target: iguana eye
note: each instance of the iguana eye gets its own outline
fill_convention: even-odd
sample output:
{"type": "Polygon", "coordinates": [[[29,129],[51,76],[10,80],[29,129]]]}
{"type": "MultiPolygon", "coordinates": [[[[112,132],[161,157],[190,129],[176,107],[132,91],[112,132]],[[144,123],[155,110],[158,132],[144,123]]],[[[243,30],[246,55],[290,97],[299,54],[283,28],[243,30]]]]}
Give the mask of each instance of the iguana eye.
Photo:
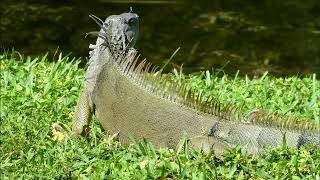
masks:
{"type": "Polygon", "coordinates": [[[133,23],[135,20],[135,18],[130,18],[128,21],[129,24],[133,24],[133,23]]]}

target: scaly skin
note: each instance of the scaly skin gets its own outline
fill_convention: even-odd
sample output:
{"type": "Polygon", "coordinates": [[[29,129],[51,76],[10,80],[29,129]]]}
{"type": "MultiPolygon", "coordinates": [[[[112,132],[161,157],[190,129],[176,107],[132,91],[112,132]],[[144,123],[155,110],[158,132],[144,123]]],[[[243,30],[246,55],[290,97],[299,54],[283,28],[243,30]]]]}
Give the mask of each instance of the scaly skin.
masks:
{"type": "MultiPolygon", "coordinates": [[[[216,152],[220,152],[226,147],[232,147],[239,145],[247,152],[255,154],[260,152],[264,146],[275,147],[282,145],[283,135],[280,129],[272,127],[266,127],[250,124],[246,124],[230,120],[223,119],[222,117],[201,112],[178,103],[175,103],[167,99],[154,94],[146,89],[144,85],[139,85],[138,81],[131,76],[121,71],[116,63],[107,62],[98,77],[99,84],[96,88],[93,98],[96,106],[96,117],[105,129],[109,130],[113,133],[119,133],[119,138],[121,142],[128,143],[131,134],[138,139],[145,138],[157,147],[175,147],[185,132],[190,140],[191,146],[196,149],[203,148],[206,150],[212,147],[216,152]]],[[[283,130],[286,134],[285,138],[286,142],[289,147],[298,147],[304,144],[310,143],[320,146],[320,132],[302,133],[297,131],[283,130]]]]}
{"type": "Polygon", "coordinates": [[[141,68],[143,64],[135,65],[135,51],[133,50],[129,53],[118,46],[108,46],[102,49],[98,46],[95,47],[92,56],[98,64],[98,71],[90,70],[89,74],[95,72],[93,86],[84,89],[86,93],[81,95],[75,113],[74,133],[81,134],[86,126],[93,112],[104,128],[112,133],[119,133],[119,138],[122,143],[129,143],[130,136],[134,136],[137,139],[145,138],[157,147],[175,147],[180,140],[183,134],[187,134],[191,147],[197,149],[201,148],[205,150],[212,149],[219,153],[226,147],[233,147],[239,145],[247,152],[255,154],[260,153],[265,146],[274,147],[280,146],[284,137],[288,146],[299,148],[301,145],[311,143],[320,147],[320,135],[319,128],[313,131],[303,131],[275,128],[277,127],[256,124],[244,121],[240,122],[235,120],[230,115],[228,119],[218,114],[202,112],[187,105],[182,98],[174,98],[159,91],[154,89],[152,83],[155,79],[148,81],[141,68]],[[117,53],[124,54],[117,57],[117,53]]]}

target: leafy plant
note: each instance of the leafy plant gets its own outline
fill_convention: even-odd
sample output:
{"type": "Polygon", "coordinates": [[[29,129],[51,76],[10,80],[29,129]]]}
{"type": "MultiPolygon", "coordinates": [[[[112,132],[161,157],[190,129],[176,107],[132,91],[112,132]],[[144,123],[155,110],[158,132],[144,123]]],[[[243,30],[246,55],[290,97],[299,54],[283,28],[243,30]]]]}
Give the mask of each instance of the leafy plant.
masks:
{"type": "MultiPolygon", "coordinates": [[[[78,67],[79,60],[60,55],[55,62],[49,62],[46,56],[40,57],[34,59],[18,57],[15,51],[5,53],[0,55],[0,63],[1,87],[0,96],[1,100],[0,143],[0,179],[45,179],[67,179],[84,178],[100,179],[104,178],[117,179],[175,179],[179,178],[190,179],[226,179],[237,178],[242,179],[275,178],[314,179],[320,176],[320,149],[313,146],[305,146],[297,150],[284,147],[276,149],[267,149],[265,154],[259,157],[243,154],[240,148],[227,149],[222,156],[218,156],[213,152],[206,153],[189,150],[186,139],[183,139],[176,149],[156,149],[145,140],[128,145],[123,145],[105,136],[104,130],[94,120],[90,125],[91,131],[87,138],[76,139],[65,136],[61,138],[54,138],[52,124],[57,123],[70,127],[74,106],[82,86],[84,71],[78,67]]],[[[312,95],[309,100],[313,102],[319,93],[319,82],[315,78],[309,77],[300,79],[295,77],[278,79],[267,76],[263,78],[254,80],[235,78],[229,78],[226,74],[221,77],[207,72],[206,75],[192,76],[179,75],[179,80],[188,80],[191,85],[210,92],[213,96],[221,91],[220,98],[228,100],[238,97],[237,101],[242,98],[236,90],[244,92],[247,87],[247,93],[252,94],[248,107],[257,103],[262,103],[259,98],[267,95],[271,97],[275,92],[269,89],[276,87],[280,89],[280,93],[288,93],[306,95],[312,95]]],[[[296,115],[300,110],[301,116],[309,116],[306,112],[298,109],[308,109],[310,104],[304,101],[297,107],[296,115]]],[[[284,102],[294,102],[291,96],[282,96],[284,102]]],[[[265,108],[272,107],[272,102],[265,102],[265,108]]],[[[282,103],[283,108],[286,104],[282,103]]]]}

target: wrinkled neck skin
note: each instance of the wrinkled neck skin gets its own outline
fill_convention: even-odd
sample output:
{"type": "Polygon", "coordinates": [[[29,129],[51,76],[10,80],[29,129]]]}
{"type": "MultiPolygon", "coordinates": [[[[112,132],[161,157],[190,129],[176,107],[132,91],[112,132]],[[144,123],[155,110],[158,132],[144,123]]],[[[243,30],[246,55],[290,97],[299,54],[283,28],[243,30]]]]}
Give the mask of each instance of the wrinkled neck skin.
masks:
{"type": "MultiPolygon", "coordinates": [[[[93,89],[96,84],[96,78],[99,73],[100,73],[103,66],[108,60],[111,55],[110,51],[108,48],[101,46],[96,46],[96,48],[92,50],[93,52],[90,58],[89,63],[88,69],[87,69],[85,77],[85,90],[90,93],[93,89]]],[[[99,39],[100,38],[98,38],[97,43],[99,39]]]]}

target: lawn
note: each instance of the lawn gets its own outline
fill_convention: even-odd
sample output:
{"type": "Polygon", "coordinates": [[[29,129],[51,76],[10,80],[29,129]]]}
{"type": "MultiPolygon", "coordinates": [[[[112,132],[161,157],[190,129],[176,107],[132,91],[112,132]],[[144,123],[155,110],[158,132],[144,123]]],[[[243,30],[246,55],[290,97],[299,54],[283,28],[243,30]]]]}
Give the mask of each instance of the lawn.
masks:
{"type": "MultiPolygon", "coordinates": [[[[299,149],[291,149],[284,146],[276,149],[266,149],[266,153],[258,157],[241,153],[241,148],[226,149],[223,156],[217,156],[214,152],[206,153],[195,151],[190,151],[186,142],[182,139],[175,149],[155,149],[150,143],[143,141],[138,143],[133,141],[131,145],[123,145],[107,137],[105,132],[95,120],[90,124],[91,128],[90,134],[85,138],[76,138],[55,133],[52,128],[53,123],[59,123],[67,128],[70,128],[75,105],[83,85],[84,75],[84,69],[78,67],[79,59],[73,59],[69,56],[59,56],[49,60],[45,55],[38,58],[22,57],[15,51],[0,54],[1,68],[1,87],[0,156],[0,179],[38,179],[42,178],[55,179],[100,179],[104,177],[111,179],[205,179],[221,178],[226,179],[234,178],[241,179],[303,179],[320,179],[320,149],[312,145],[304,146],[299,149]]],[[[315,74],[305,77],[297,77],[275,78],[266,74],[258,78],[240,77],[238,74],[232,77],[225,74],[221,71],[207,71],[191,75],[185,75],[178,70],[173,70],[170,76],[172,81],[187,81],[189,85],[205,95],[216,97],[223,104],[231,103],[242,108],[245,113],[253,109],[263,108],[270,112],[281,113],[302,121],[319,124],[320,110],[320,82],[315,74]]]]}

